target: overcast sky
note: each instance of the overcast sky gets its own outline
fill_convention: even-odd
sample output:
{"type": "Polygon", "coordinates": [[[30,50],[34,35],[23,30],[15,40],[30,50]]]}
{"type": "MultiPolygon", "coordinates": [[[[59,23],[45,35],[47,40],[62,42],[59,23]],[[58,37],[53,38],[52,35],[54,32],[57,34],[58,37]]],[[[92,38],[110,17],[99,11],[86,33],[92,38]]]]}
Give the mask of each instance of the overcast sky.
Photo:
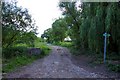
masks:
{"type": "Polygon", "coordinates": [[[18,6],[23,6],[21,7],[26,8],[30,11],[29,12],[35,20],[36,22],[37,27],[38,25],[38,34],[39,32],[38,37],[45,31],[43,30],[45,30],[51,27],[51,25],[56,18],[58,19],[61,15],[61,11],[59,9],[58,4],[59,0],[17,0],[18,2],[18,6]]]}

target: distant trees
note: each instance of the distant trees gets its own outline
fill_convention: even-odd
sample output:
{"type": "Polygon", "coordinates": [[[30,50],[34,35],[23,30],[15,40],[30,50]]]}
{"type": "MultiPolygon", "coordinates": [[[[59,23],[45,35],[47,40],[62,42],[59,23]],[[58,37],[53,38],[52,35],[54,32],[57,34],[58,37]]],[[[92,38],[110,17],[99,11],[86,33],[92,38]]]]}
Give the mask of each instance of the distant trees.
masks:
{"type": "Polygon", "coordinates": [[[48,28],[48,30],[47,28],[41,36],[41,38],[46,38],[48,40],[45,40],[49,43],[52,43],[53,39],[52,36],[53,38],[52,33],[52,28],[48,28]]]}
{"type": "Polygon", "coordinates": [[[36,36],[35,33],[36,35],[37,26],[35,26],[35,23],[30,14],[29,14],[27,9],[22,9],[21,7],[17,7],[16,3],[12,3],[2,2],[2,43],[4,48],[10,47],[11,46],[15,44],[13,43],[16,43],[22,41],[20,42],[28,43],[28,44],[32,43],[36,36]]]}
{"type": "Polygon", "coordinates": [[[64,38],[68,35],[66,33],[67,29],[67,25],[66,21],[62,18],[59,18],[61,19],[57,19],[52,25],[52,28],[50,28],[44,31],[44,32],[41,37],[43,37],[47,38],[47,42],[51,42],[51,43],[55,42],[59,42],[64,40],[64,38]]]}
{"type": "Polygon", "coordinates": [[[67,25],[64,19],[61,18],[61,19],[56,20],[52,25],[53,32],[52,30],[53,37],[53,40],[57,42],[62,41],[63,41],[66,36],[67,25]]]}

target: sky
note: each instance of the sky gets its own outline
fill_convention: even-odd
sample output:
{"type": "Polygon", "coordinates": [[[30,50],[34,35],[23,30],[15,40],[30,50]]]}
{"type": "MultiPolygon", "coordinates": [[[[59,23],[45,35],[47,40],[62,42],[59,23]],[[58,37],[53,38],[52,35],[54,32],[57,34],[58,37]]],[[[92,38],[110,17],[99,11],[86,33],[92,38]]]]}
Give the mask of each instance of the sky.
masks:
{"type": "Polygon", "coordinates": [[[32,16],[36,22],[36,26],[38,26],[38,31],[36,31],[40,34],[37,35],[39,38],[44,31],[45,30],[51,27],[52,27],[52,23],[56,20],[54,19],[57,19],[63,15],[61,15],[62,13],[59,8],[58,5],[59,0],[17,0],[18,2],[18,6],[22,6],[23,8],[27,8],[29,12],[32,16]]]}
{"type": "Polygon", "coordinates": [[[40,34],[37,35],[39,38],[44,31],[45,30],[51,27],[52,27],[52,23],[56,20],[54,19],[57,19],[62,16],[62,13],[59,8],[58,5],[59,0],[4,0],[7,1],[18,1],[18,6],[22,6],[23,8],[27,8],[29,12],[32,16],[36,22],[36,26],[38,26],[38,31],[36,31],[40,34]]]}
{"type": "Polygon", "coordinates": [[[38,25],[38,29],[37,33],[40,33],[36,36],[40,37],[41,35],[42,33],[43,35],[44,30],[45,30],[52,27],[52,23],[57,19],[60,17],[62,17],[62,11],[60,11],[58,4],[60,0],[4,0],[8,2],[14,1],[12,2],[17,1],[18,3],[16,4],[20,7],[27,8],[29,12],[32,16],[32,17],[36,22],[35,21],[36,25],[37,27],[38,25]]]}

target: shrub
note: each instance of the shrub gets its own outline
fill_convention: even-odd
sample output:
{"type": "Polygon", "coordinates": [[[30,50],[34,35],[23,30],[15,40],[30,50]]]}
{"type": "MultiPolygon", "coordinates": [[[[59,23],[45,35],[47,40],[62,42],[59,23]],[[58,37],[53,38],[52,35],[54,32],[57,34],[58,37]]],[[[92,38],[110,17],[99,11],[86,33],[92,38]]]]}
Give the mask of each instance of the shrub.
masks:
{"type": "Polygon", "coordinates": [[[72,46],[73,46],[72,42],[57,42],[53,44],[56,45],[57,45],[70,48],[72,46]]]}
{"type": "Polygon", "coordinates": [[[113,71],[118,72],[120,72],[120,65],[118,64],[116,65],[112,64],[108,64],[108,68],[113,71]]]}
{"type": "Polygon", "coordinates": [[[24,47],[18,46],[20,47],[14,47],[4,48],[2,54],[3,54],[3,58],[8,59],[16,56],[25,55],[25,52],[28,50],[26,49],[28,48],[24,47]]]}
{"type": "Polygon", "coordinates": [[[25,65],[29,63],[33,62],[34,58],[35,57],[28,58],[30,57],[24,56],[18,56],[16,57],[8,60],[10,61],[5,65],[3,65],[2,73],[3,72],[7,72],[12,71],[12,70],[17,68],[17,67],[25,65]]]}
{"type": "Polygon", "coordinates": [[[33,49],[37,49],[40,48],[41,50],[41,54],[29,56],[28,54],[27,56],[27,53],[29,49],[30,48],[28,48],[25,46],[15,46],[17,47],[13,46],[15,47],[4,48],[3,51],[3,61],[2,59],[3,63],[2,67],[3,66],[2,72],[8,72],[12,71],[17,68],[19,67],[33,62],[34,60],[42,58],[47,55],[48,55],[50,50],[51,50],[49,46],[48,47],[45,43],[37,42],[36,41],[35,48],[33,49]]]}

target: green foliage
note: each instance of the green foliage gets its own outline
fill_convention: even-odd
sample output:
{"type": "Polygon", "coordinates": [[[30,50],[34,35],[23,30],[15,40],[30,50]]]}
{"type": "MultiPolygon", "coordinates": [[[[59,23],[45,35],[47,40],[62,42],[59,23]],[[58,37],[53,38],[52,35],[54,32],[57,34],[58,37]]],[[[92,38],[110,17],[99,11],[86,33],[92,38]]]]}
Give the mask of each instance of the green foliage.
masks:
{"type": "Polygon", "coordinates": [[[88,49],[97,53],[99,53],[103,52],[104,40],[103,34],[104,32],[108,32],[111,36],[107,39],[108,42],[107,47],[110,53],[112,52],[116,52],[116,54],[119,54],[120,52],[120,48],[119,41],[120,43],[119,37],[120,37],[119,33],[120,27],[118,25],[120,24],[119,11],[120,11],[118,3],[87,3],[83,3],[79,6],[82,10],[81,11],[77,9],[76,4],[76,2],[60,2],[59,6],[60,8],[63,12],[64,17],[67,23],[70,27],[68,31],[69,31],[69,36],[71,37],[73,42],[76,47],[77,48],[81,47],[85,49],[88,49]]]}
{"type": "Polygon", "coordinates": [[[2,73],[3,72],[10,72],[20,67],[31,63],[37,59],[43,58],[43,57],[48,55],[48,51],[46,54],[46,52],[42,52],[40,55],[34,56],[36,55],[32,56],[25,56],[27,55],[19,56],[15,57],[8,60],[6,60],[6,61],[3,65],[2,73]]]}
{"type": "MultiPolygon", "coordinates": [[[[69,26],[68,31],[69,35],[71,38],[73,43],[73,47],[72,50],[74,54],[75,55],[86,54],[94,56],[95,60],[94,61],[93,60],[94,64],[103,63],[103,56],[104,42],[104,38],[103,34],[106,32],[110,34],[111,35],[108,39],[107,37],[107,60],[120,60],[120,24],[120,5],[117,1],[117,3],[110,2],[112,3],[104,2],[106,3],[99,2],[101,3],[94,3],[90,2],[84,3],[83,1],[83,3],[79,5],[80,10],[76,9],[78,8],[76,4],[76,2],[60,2],[59,5],[60,9],[62,10],[63,14],[65,20],[69,26]]],[[[114,66],[112,65],[113,70],[118,71],[119,71],[118,68],[119,68],[118,65],[114,66]]]]}
{"type": "Polygon", "coordinates": [[[26,54],[27,50],[27,48],[22,46],[18,46],[20,47],[15,47],[3,48],[2,52],[3,56],[4,57],[2,58],[9,59],[13,57],[21,56],[26,54]]]}
{"type": "Polygon", "coordinates": [[[52,25],[52,32],[53,40],[56,42],[63,41],[66,36],[65,31],[66,33],[67,27],[67,25],[64,19],[59,19],[55,21],[52,25]]]}
{"type": "Polygon", "coordinates": [[[40,39],[39,38],[34,42],[36,43],[34,43],[36,48],[38,48],[42,49],[42,53],[39,55],[35,55],[29,56],[25,54],[27,54],[27,50],[28,50],[26,46],[25,44],[25,46],[20,44],[21,46],[14,47],[3,49],[3,67],[2,71],[4,72],[8,72],[12,71],[21,66],[26,65],[33,62],[34,60],[38,59],[43,58],[43,57],[48,55],[50,51],[51,50],[49,46],[46,45],[46,44],[39,41],[40,39]]]}
{"type": "Polygon", "coordinates": [[[42,39],[46,38],[48,40],[45,40],[49,43],[52,43],[53,42],[52,29],[53,28],[48,28],[48,30],[47,28],[41,36],[42,39]]]}
{"type": "Polygon", "coordinates": [[[26,33],[22,34],[21,38],[20,36],[18,40],[15,40],[17,41],[13,44],[22,44],[20,43],[25,44],[30,47],[34,47],[34,42],[37,38],[37,36],[32,32],[24,32],[26,33]]]}
{"type": "Polygon", "coordinates": [[[116,72],[120,72],[120,65],[119,64],[115,65],[113,64],[109,64],[107,65],[109,69],[116,72]]]}
{"type": "Polygon", "coordinates": [[[38,41],[40,40],[36,40],[35,43],[34,43],[36,48],[38,48],[42,49],[42,55],[44,55],[44,56],[49,54],[49,53],[51,50],[50,46],[47,45],[47,43],[41,42],[38,41]]]}
{"type": "Polygon", "coordinates": [[[6,72],[11,71],[17,67],[30,63],[34,60],[45,56],[49,54],[50,49],[45,43],[44,45],[41,43],[40,42],[42,39],[37,38],[36,34],[38,33],[36,33],[37,29],[37,25],[36,27],[35,22],[32,18],[27,9],[23,9],[23,8],[17,6],[16,3],[8,3],[3,1],[2,4],[2,36],[3,34],[2,40],[3,54],[2,52],[3,56],[3,72],[6,72]],[[42,53],[40,55],[34,56],[30,56],[26,55],[27,53],[28,48],[30,48],[31,47],[38,47],[42,49],[42,53]]]}
{"type": "Polygon", "coordinates": [[[72,42],[59,42],[54,44],[57,45],[69,48],[72,47],[72,42]]]}
{"type": "Polygon", "coordinates": [[[18,43],[20,44],[15,44],[14,47],[20,47],[18,46],[28,47],[28,45],[23,43],[18,43]]]}
{"type": "Polygon", "coordinates": [[[31,15],[29,14],[27,9],[22,9],[21,7],[17,7],[16,3],[12,3],[2,2],[2,36],[3,34],[2,39],[2,44],[4,48],[10,47],[14,45],[18,40],[22,40],[22,42],[24,41],[24,43],[30,42],[27,44],[30,44],[31,47],[31,44],[34,38],[32,37],[35,36],[37,28],[37,26],[35,26],[35,22],[32,19],[31,15]],[[31,39],[29,40],[28,41],[28,36],[31,39]],[[24,37],[24,40],[23,39],[24,37]]]}
{"type": "Polygon", "coordinates": [[[44,31],[44,32],[41,37],[44,38],[48,39],[46,41],[49,43],[53,43],[61,41],[63,41],[66,36],[67,36],[67,31],[66,33],[67,29],[67,24],[64,18],[61,18],[57,19],[54,23],[53,21],[52,28],[50,28],[44,31]]]}
{"type": "Polygon", "coordinates": [[[118,60],[119,61],[120,59],[120,55],[116,55],[116,53],[114,52],[110,53],[107,53],[107,55],[106,59],[109,60],[117,61],[118,60]]]}
{"type": "Polygon", "coordinates": [[[11,59],[10,58],[8,62],[3,64],[3,70],[1,71],[5,72],[9,72],[19,67],[27,64],[33,62],[34,58],[35,57],[22,56],[18,56],[16,57],[11,59]]]}

